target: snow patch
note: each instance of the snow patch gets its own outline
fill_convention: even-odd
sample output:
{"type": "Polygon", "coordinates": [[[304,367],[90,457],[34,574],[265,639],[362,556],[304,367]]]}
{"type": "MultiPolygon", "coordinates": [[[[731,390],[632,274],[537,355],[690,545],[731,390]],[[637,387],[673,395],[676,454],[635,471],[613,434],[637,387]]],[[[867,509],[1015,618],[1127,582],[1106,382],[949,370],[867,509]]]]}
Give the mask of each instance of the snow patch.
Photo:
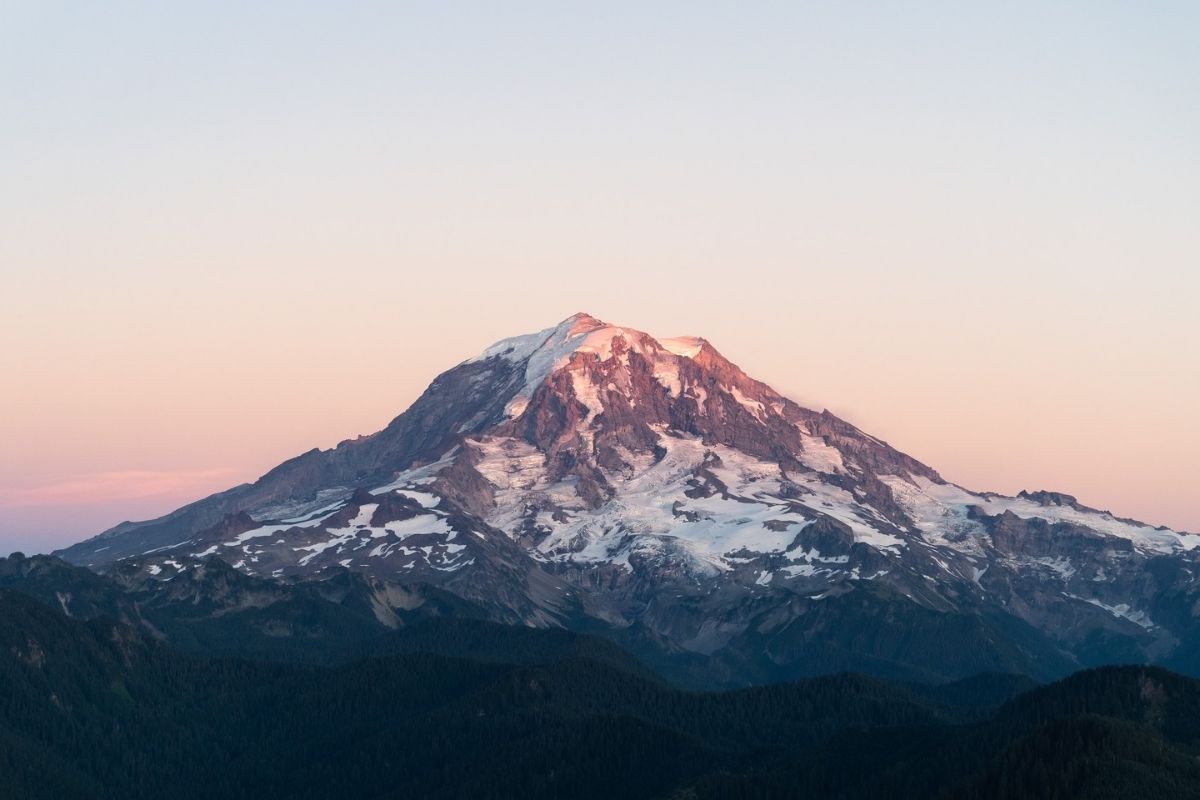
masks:
{"type": "Polygon", "coordinates": [[[828,474],[837,474],[846,472],[841,452],[836,448],[828,445],[823,439],[801,432],[802,450],[799,460],[806,466],[818,472],[828,474]]]}
{"type": "Polygon", "coordinates": [[[1088,528],[1099,533],[1131,541],[1138,550],[1156,553],[1170,553],[1195,549],[1200,543],[1200,535],[1183,533],[1117,519],[1107,512],[1085,511],[1068,506],[1044,505],[1026,498],[976,494],[953,484],[937,484],[924,477],[881,476],[910,517],[916,522],[927,540],[945,544],[970,552],[979,550],[971,544],[984,532],[983,525],[968,518],[969,507],[975,506],[991,517],[1008,511],[1024,519],[1038,518],[1052,523],[1063,522],[1088,528]]]}
{"type": "Polygon", "coordinates": [[[658,341],[663,348],[674,355],[690,359],[698,355],[705,343],[704,339],[697,337],[683,336],[685,337],[675,337],[660,339],[658,341]]]}

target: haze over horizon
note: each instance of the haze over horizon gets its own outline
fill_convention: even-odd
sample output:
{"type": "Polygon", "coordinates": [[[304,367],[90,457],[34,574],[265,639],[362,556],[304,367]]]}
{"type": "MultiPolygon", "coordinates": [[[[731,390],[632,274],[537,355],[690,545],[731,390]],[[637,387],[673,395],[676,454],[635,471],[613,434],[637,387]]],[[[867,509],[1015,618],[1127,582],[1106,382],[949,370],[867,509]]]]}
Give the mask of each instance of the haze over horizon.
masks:
{"type": "Polygon", "coordinates": [[[973,490],[1054,489],[1120,515],[1200,533],[1193,455],[1200,450],[1198,349],[1200,130],[1200,12],[1192,4],[1012,6],[985,11],[935,3],[921,9],[714,4],[614,5],[565,13],[551,4],[441,8],[363,4],[349,10],[266,3],[251,9],[13,7],[0,34],[0,100],[8,110],[0,141],[0,550],[45,551],[249,480],[295,454],[383,428],[437,375],[499,339],[544,328],[579,310],[659,336],[702,335],[754,377],[810,408],[827,408],[973,490]]]}

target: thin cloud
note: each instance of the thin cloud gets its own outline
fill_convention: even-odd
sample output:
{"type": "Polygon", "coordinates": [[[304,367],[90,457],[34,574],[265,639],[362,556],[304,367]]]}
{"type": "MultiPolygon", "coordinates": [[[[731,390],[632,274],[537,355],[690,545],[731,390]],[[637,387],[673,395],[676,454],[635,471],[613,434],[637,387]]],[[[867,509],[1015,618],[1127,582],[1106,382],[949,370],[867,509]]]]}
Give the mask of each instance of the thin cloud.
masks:
{"type": "Polygon", "coordinates": [[[86,505],[115,500],[128,500],[208,491],[218,487],[236,472],[233,468],[223,467],[198,470],[129,470],[94,473],[74,476],[57,482],[35,486],[0,489],[0,505],[16,508],[56,505],[86,505]]]}

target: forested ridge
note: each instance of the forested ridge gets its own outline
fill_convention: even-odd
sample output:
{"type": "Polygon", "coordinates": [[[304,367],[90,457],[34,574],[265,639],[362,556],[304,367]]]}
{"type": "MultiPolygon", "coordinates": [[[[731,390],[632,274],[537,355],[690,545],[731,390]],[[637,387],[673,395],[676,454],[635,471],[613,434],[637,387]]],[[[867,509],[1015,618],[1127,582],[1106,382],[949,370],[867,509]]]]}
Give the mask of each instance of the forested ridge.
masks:
{"type": "Polygon", "coordinates": [[[1200,789],[1200,683],[1157,668],[1125,667],[1089,671],[1041,688],[1015,676],[984,676],[943,686],[906,685],[850,674],[727,692],[691,692],[672,688],[606,641],[555,631],[534,631],[460,620],[429,621],[376,647],[376,653],[339,665],[280,663],[186,654],[109,619],[78,621],[28,596],[0,590],[0,797],[38,798],[612,797],[944,797],[948,798],[1195,797],[1200,789]]]}

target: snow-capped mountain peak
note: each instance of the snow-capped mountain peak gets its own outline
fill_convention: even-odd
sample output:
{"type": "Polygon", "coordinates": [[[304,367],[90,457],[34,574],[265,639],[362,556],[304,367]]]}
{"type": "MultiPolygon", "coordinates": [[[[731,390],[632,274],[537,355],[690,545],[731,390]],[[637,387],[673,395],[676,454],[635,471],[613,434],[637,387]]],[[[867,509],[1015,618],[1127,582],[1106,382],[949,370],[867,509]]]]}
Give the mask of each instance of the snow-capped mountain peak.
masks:
{"type": "Polygon", "coordinates": [[[498,616],[556,625],[568,614],[586,613],[619,625],[639,623],[685,648],[709,652],[764,626],[787,625],[817,603],[862,592],[939,615],[986,607],[1070,642],[1098,626],[1154,647],[1169,648],[1179,626],[1162,597],[1178,597],[1182,608],[1200,600],[1200,538],[1121,519],[1048,491],[1011,498],[970,491],[946,482],[932,469],[829,413],[802,407],[749,376],[700,337],[663,338],[579,313],[546,330],[502,340],[438,377],[416,403],[381,432],[288,461],[258,480],[146,523],[128,523],[68,550],[67,557],[90,566],[138,555],[169,576],[190,558],[219,557],[254,575],[299,576],[338,566],[383,579],[435,583],[465,598],[499,604],[498,616]],[[753,608],[775,617],[752,624],[753,608]]]}
{"type": "MultiPolygon", "coordinates": [[[[508,418],[522,417],[536,391],[558,373],[567,372],[573,398],[587,406],[589,422],[601,413],[611,392],[620,393],[633,406],[647,400],[636,393],[656,387],[638,384],[632,372],[647,372],[672,396],[681,396],[688,388],[680,377],[705,373],[706,382],[721,386],[742,405],[760,416],[767,413],[767,405],[777,405],[778,395],[764,385],[752,380],[699,337],[678,337],[659,340],[644,332],[628,327],[608,324],[588,314],[580,312],[543,331],[499,341],[465,364],[485,364],[497,359],[522,371],[521,385],[504,406],[508,418]]],[[[705,414],[708,390],[696,387],[689,394],[699,402],[698,411],[705,414]]]]}

